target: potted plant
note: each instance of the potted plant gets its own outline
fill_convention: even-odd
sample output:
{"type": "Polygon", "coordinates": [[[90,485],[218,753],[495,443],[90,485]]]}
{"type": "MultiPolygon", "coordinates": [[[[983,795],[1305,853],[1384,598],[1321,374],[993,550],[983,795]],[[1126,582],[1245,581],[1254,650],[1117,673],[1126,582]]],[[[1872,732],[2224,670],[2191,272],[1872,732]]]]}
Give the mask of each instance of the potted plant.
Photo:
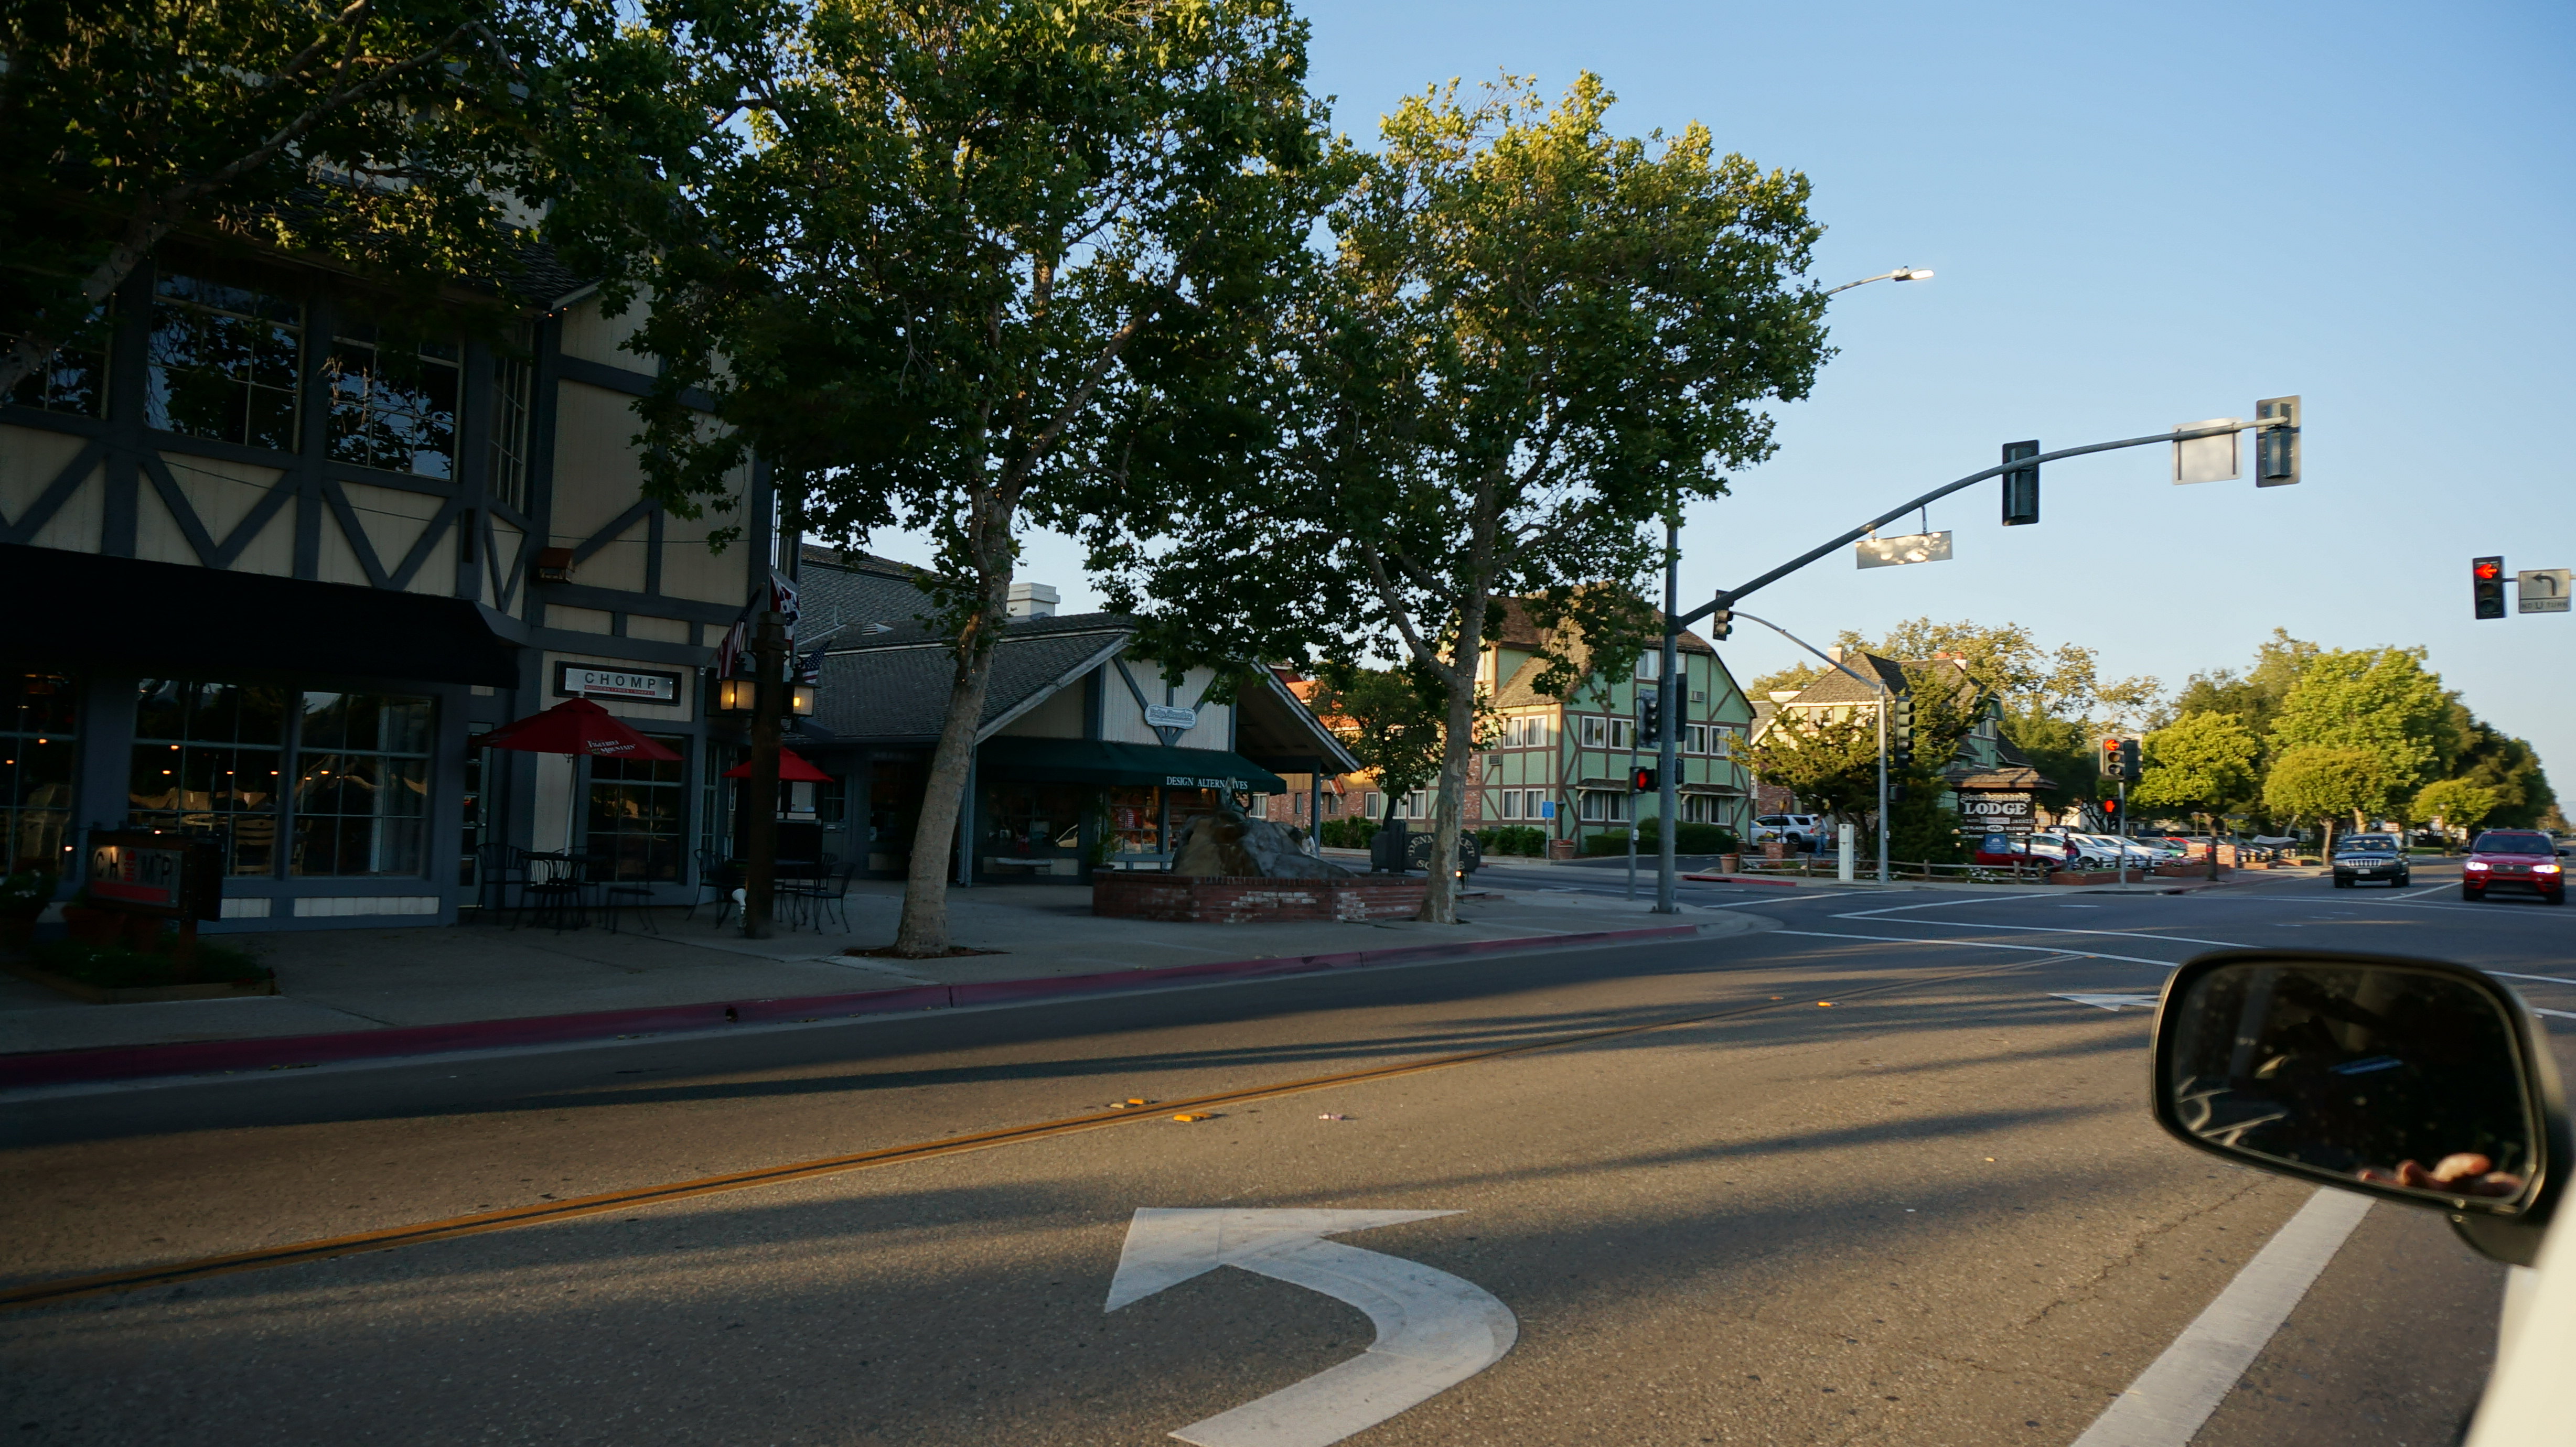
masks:
{"type": "Polygon", "coordinates": [[[51,901],[58,881],[55,875],[45,871],[27,870],[0,876],[0,947],[21,952],[31,946],[36,919],[51,901]]]}

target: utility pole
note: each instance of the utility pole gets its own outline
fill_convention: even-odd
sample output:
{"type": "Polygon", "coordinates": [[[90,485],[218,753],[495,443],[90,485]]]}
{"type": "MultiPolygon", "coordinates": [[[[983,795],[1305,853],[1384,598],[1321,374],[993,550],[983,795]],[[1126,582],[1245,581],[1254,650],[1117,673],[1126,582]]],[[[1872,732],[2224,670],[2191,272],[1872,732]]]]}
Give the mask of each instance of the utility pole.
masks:
{"type": "Polygon", "coordinates": [[[783,614],[765,610],[757,616],[752,652],[755,670],[750,771],[746,784],[744,936],[753,939],[768,939],[773,916],[777,848],[777,808],[783,716],[788,703],[784,664],[786,645],[783,614]]]}
{"type": "MultiPolygon", "coordinates": [[[[1652,913],[1677,914],[1677,832],[1679,813],[1679,776],[1677,743],[1680,717],[1688,695],[1679,680],[1678,631],[1668,625],[1662,635],[1658,719],[1659,853],[1656,901],[1652,913]]],[[[1678,572],[1678,515],[1667,518],[1666,568],[1664,614],[1668,620],[1679,611],[1678,572]]]]}

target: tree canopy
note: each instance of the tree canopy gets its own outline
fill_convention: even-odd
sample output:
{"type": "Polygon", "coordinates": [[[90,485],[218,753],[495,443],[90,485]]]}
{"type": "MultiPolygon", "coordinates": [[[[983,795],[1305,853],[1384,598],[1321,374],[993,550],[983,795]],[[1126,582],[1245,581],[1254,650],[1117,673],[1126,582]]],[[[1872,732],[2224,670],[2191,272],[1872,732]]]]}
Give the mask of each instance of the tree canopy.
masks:
{"type": "Polygon", "coordinates": [[[2194,711],[2147,735],[2142,742],[2142,775],[2129,795],[2132,808],[2175,811],[2213,819],[2243,807],[2258,798],[2262,782],[2257,766],[2261,743],[2239,718],[2229,713],[2194,711]]]}

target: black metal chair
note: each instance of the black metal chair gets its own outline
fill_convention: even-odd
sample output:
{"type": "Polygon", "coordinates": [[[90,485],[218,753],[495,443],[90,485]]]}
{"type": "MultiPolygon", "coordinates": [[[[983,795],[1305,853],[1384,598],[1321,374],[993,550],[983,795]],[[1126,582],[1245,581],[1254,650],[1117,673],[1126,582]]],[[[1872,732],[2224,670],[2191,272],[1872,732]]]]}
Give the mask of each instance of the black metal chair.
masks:
{"type": "Polygon", "coordinates": [[[715,926],[720,929],[734,905],[734,892],[742,886],[742,876],[738,866],[720,857],[715,851],[703,848],[695,851],[698,873],[692,902],[685,918],[693,920],[696,908],[708,903],[718,904],[715,926]],[[709,898],[694,897],[699,891],[708,894],[709,898]]]}
{"type": "Polygon", "coordinates": [[[556,931],[584,928],[588,922],[584,892],[587,887],[587,860],[581,857],[528,853],[522,856],[527,873],[521,891],[527,914],[539,925],[551,924],[556,931]]]}
{"type": "Polygon", "coordinates": [[[611,933],[620,932],[619,921],[622,911],[633,911],[639,916],[647,933],[660,934],[649,912],[655,901],[656,889],[653,883],[647,880],[620,878],[612,872],[606,876],[602,893],[605,922],[611,933]]]}
{"type": "Polygon", "coordinates": [[[775,887],[775,899],[792,911],[790,928],[800,927],[810,919],[818,933],[831,910],[840,910],[844,931],[848,930],[845,897],[857,865],[840,865],[835,857],[828,854],[817,863],[782,868],[775,887]]]}

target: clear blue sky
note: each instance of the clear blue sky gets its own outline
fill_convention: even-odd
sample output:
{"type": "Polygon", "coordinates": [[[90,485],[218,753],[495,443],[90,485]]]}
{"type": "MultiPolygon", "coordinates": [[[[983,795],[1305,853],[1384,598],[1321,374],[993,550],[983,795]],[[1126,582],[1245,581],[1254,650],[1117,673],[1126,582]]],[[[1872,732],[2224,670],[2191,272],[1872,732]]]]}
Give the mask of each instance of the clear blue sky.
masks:
{"type": "MultiPolygon", "coordinates": [[[[1694,603],[1929,487],[1994,463],[2001,442],[2034,436],[2053,448],[2249,413],[2257,396],[2304,396],[2307,482],[2297,488],[2168,484],[2162,447],[2055,465],[2044,476],[2044,523],[2005,531],[1991,482],[1932,509],[1931,526],[1955,531],[1956,562],[1857,572],[1846,556],[1822,561],[1746,606],[1818,642],[1917,615],[2027,624],[2047,643],[2087,643],[2111,676],[2243,665],[2275,625],[2330,646],[2418,645],[2478,714],[2532,741],[2576,799],[2576,615],[2470,620],[2468,558],[2501,552],[2511,568],[2576,566],[2576,496],[2566,458],[2576,305],[2576,9],[2563,5],[2052,5],[1333,3],[1310,3],[1314,88],[1337,98],[1337,124],[1364,141],[1394,98],[1436,80],[1531,72],[1550,93],[1590,68],[1621,98],[1612,122],[1635,133],[1704,120],[1721,148],[1808,174],[1826,227],[1815,277],[1828,286],[1909,263],[1938,271],[1930,283],[1876,283],[1834,300],[1834,358],[1812,399],[1780,408],[1779,455],[1690,516],[1681,579],[1694,603]]],[[[1023,575],[1092,602],[1071,548],[1039,539],[1023,575]]],[[[1789,646],[1746,626],[1725,653],[1742,680],[1791,660],[1789,646]]]]}

